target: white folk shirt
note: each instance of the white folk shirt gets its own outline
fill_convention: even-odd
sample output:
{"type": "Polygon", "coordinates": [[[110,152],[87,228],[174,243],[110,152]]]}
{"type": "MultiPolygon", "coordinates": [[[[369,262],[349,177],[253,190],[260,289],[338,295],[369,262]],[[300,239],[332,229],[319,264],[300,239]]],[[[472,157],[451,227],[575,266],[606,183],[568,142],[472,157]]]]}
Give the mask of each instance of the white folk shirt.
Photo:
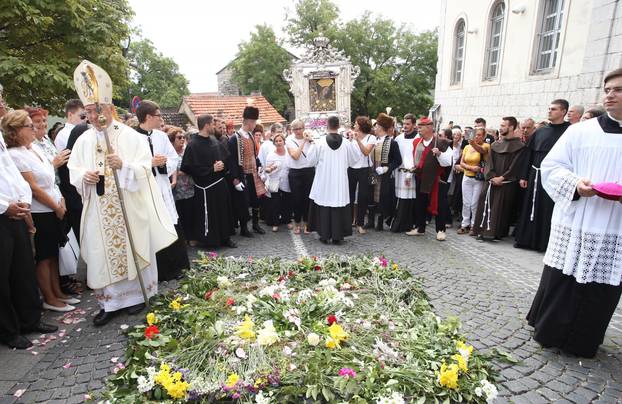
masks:
{"type": "Polygon", "coordinates": [[[604,199],[598,196],[573,199],[578,181],[583,178],[589,179],[595,184],[602,182],[613,182],[622,183],[622,133],[605,133],[596,118],[580,122],[569,127],[551,150],[541,165],[542,185],[555,203],[552,218],[550,239],[544,259],[545,265],[562,270],[564,274],[573,276],[578,283],[589,283],[594,282],[618,286],[622,279],[622,203],[604,199]]]}
{"type": "Polygon", "coordinates": [[[414,138],[407,139],[404,134],[400,134],[394,139],[398,145],[402,159],[402,163],[395,171],[395,194],[398,199],[416,199],[416,181],[415,176],[411,173],[401,171],[400,169],[412,169],[414,165],[413,148],[414,150],[414,138]]]}
{"type": "MultiPolygon", "coordinates": [[[[159,130],[153,130],[150,136],[152,142],[154,155],[159,154],[167,157],[167,161],[166,165],[167,169],[167,174],[160,173],[157,169],[157,167],[154,167],[156,174],[155,178],[168,211],[173,224],[178,224],[178,215],[173,194],[169,177],[177,170],[178,162],[180,158],[166,134],[159,130]]],[[[144,139],[148,143],[147,135],[141,134],[144,139]]]]}
{"type": "Polygon", "coordinates": [[[32,195],[31,190],[28,184],[24,179],[15,165],[9,153],[0,132],[0,214],[4,214],[10,204],[21,202],[32,204],[32,195]]]}

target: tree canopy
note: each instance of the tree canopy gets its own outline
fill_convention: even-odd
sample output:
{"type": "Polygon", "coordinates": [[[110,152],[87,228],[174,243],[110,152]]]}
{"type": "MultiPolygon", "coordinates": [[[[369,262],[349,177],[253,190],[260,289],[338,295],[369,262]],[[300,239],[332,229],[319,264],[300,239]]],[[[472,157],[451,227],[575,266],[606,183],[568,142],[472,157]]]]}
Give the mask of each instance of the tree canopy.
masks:
{"type": "Polygon", "coordinates": [[[289,66],[291,56],[281,45],[272,29],[265,25],[257,25],[249,40],[242,42],[239,46],[239,51],[233,64],[234,79],[240,88],[243,94],[249,94],[254,91],[259,91],[282,114],[290,101],[289,86],[282,77],[283,70],[289,66]]]}
{"type": "Polygon", "coordinates": [[[126,0],[4,0],[0,12],[0,77],[7,102],[14,105],[34,104],[42,106],[59,114],[68,98],[77,98],[73,85],[73,71],[82,59],[88,59],[106,69],[115,84],[115,95],[127,80],[127,62],[123,56],[121,43],[129,34],[129,24],[133,13],[126,0]]]}
{"type": "Polygon", "coordinates": [[[188,81],[179,71],[179,67],[173,59],[162,55],[147,38],[131,43],[127,57],[131,68],[131,77],[128,94],[124,97],[126,107],[129,103],[129,96],[139,96],[143,99],[149,99],[159,104],[161,108],[170,107],[179,107],[182,97],[189,94],[188,81]]]}

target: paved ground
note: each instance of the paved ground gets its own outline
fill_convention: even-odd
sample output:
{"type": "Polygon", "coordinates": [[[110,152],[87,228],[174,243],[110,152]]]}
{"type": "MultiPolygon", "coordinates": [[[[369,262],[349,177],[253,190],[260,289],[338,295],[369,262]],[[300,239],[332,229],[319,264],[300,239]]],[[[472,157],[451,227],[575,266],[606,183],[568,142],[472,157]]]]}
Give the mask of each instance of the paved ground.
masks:
{"type": "MultiPolygon", "coordinates": [[[[500,364],[502,378],[499,402],[533,403],[558,402],[598,402],[607,403],[622,402],[622,307],[618,307],[604,343],[595,359],[583,360],[562,354],[555,350],[543,349],[529,337],[531,332],[524,319],[538,284],[542,266],[542,254],[514,249],[510,242],[480,243],[467,236],[458,236],[450,229],[446,243],[437,242],[431,232],[426,237],[409,237],[399,234],[371,232],[364,236],[352,236],[342,246],[322,245],[315,236],[297,236],[285,231],[251,239],[237,239],[240,248],[220,251],[226,254],[295,258],[299,255],[353,254],[366,253],[382,254],[410,267],[416,275],[422,278],[432,303],[440,316],[457,315],[462,321],[464,331],[474,347],[485,350],[497,346],[523,361],[520,365],[500,364]]],[[[33,350],[20,352],[0,347],[0,403],[60,402],[65,403],[82,402],[89,397],[96,397],[107,377],[122,359],[124,348],[123,326],[143,321],[143,316],[120,316],[103,329],[91,326],[92,317],[97,310],[93,296],[85,295],[79,312],[61,324],[62,331],[50,336],[30,336],[46,346],[37,345],[33,350]],[[20,398],[14,397],[17,391],[24,391],[20,398]]],[[[62,317],[46,315],[52,323],[62,317]]],[[[171,283],[164,288],[176,287],[171,283]]]]}

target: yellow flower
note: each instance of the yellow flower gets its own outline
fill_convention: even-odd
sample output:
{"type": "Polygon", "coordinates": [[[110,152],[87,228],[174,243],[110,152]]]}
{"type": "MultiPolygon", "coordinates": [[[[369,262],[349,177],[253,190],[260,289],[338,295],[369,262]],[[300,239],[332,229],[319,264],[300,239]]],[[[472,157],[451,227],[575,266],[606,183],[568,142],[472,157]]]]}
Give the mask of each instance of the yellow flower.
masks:
{"type": "Polygon", "coordinates": [[[438,377],[438,381],[440,385],[451,389],[458,389],[458,376],[459,368],[457,364],[452,364],[448,366],[444,363],[443,363],[438,377]]]}
{"type": "Polygon", "coordinates": [[[156,323],[157,322],[155,314],[152,312],[151,312],[147,314],[146,319],[147,322],[149,326],[150,326],[156,323]]]}
{"type": "Polygon", "coordinates": [[[239,324],[235,333],[238,336],[243,339],[250,340],[254,340],[256,333],[253,331],[254,323],[247,314],[244,321],[239,324]]]}
{"type": "Polygon", "coordinates": [[[329,332],[331,337],[339,342],[347,340],[348,336],[348,335],[339,324],[335,323],[333,323],[329,328],[329,332]]]}
{"type": "Polygon", "coordinates": [[[461,354],[456,354],[450,357],[456,361],[460,370],[464,372],[468,372],[467,361],[461,354]]]}
{"type": "Polygon", "coordinates": [[[170,385],[165,386],[167,392],[169,396],[174,399],[182,399],[186,397],[186,394],[190,384],[184,381],[179,381],[179,382],[168,384],[170,385]]]}
{"type": "Polygon", "coordinates": [[[170,371],[170,366],[169,366],[165,363],[161,363],[160,370],[164,372],[169,373],[170,371]]]}
{"type": "Polygon", "coordinates": [[[469,345],[467,345],[463,342],[459,340],[456,344],[456,348],[467,362],[473,350],[473,346],[469,345]]]}
{"type": "Polygon", "coordinates": [[[237,374],[234,373],[229,375],[225,384],[228,388],[232,388],[233,387],[239,382],[240,378],[237,374]]]}
{"type": "Polygon", "coordinates": [[[395,262],[393,265],[392,263],[392,268],[393,270],[397,270],[398,268],[398,266],[395,262]]]}
{"type": "Polygon", "coordinates": [[[263,328],[258,331],[257,340],[260,345],[265,345],[269,346],[279,341],[280,339],[271,319],[263,322],[263,328]]]}
{"type": "Polygon", "coordinates": [[[338,348],[340,347],[339,340],[337,340],[327,336],[326,338],[325,345],[327,348],[332,349],[338,348]]]}
{"type": "Polygon", "coordinates": [[[183,305],[180,303],[180,299],[179,297],[175,299],[169,304],[169,306],[170,308],[176,311],[177,311],[186,306],[187,305],[183,305]]]}

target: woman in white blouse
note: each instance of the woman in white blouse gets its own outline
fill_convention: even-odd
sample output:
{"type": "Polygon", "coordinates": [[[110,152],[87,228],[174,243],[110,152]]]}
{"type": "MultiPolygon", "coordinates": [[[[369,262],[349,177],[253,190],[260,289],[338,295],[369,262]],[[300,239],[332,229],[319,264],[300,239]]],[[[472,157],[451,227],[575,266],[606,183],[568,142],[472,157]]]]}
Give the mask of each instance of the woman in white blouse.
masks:
{"type": "Polygon", "coordinates": [[[44,298],[43,307],[48,310],[61,311],[70,311],[76,308],[70,305],[80,301],[62,293],[59,280],[58,256],[62,235],[61,221],[66,213],[65,203],[55,182],[55,175],[54,168],[39,146],[33,144],[35,137],[34,125],[27,112],[23,110],[16,110],[7,115],[12,123],[4,135],[6,144],[10,154],[16,166],[32,190],[32,200],[31,211],[36,230],[34,238],[36,269],[38,283],[44,298]]]}
{"type": "Polygon", "coordinates": [[[289,170],[286,159],[287,153],[285,146],[285,136],[281,133],[277,133],[272,140],[276,149],[267,155],[264,169],[268,177],[266,185],[270,193],[270,197],[267,204],[267,212],[266,223],[271,226],[274,232],[278,231],[279,224],[289,224],[291,220],[290,186],[288,176],[289,170]]]}

